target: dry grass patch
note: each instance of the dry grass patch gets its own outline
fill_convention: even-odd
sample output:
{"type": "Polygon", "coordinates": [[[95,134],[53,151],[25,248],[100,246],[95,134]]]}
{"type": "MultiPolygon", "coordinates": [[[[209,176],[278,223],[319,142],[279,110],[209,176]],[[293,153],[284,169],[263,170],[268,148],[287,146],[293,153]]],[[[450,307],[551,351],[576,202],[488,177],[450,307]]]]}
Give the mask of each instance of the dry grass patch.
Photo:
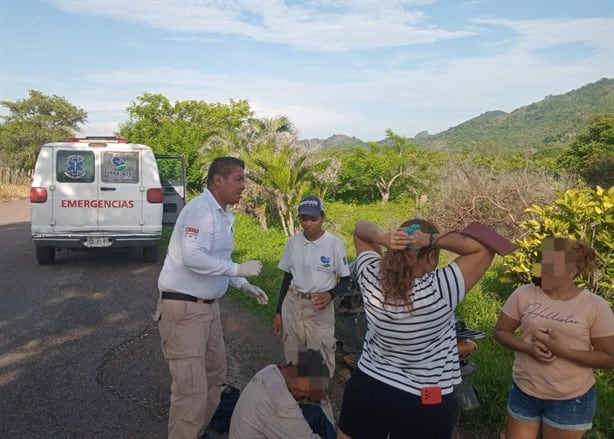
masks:
{"type": "Polygon", "coordinates": [[[20,185],[4,183],[0,183],[0,202],[13,201],[15,200],[29,198],[30,185],[22,184],[20,185]]]}

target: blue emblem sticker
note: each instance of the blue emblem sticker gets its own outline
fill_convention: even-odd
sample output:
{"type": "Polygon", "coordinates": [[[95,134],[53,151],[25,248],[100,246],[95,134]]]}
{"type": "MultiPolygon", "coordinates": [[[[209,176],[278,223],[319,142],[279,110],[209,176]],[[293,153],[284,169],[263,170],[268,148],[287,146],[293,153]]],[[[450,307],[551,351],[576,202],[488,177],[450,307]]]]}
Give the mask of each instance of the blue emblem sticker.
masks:
{"type": "Polygon", "coordinates": [[[127,168],[124,157],[117,156],[113,156],[111,161],[116,171],[123,171],[127,168]]]}
{"type": "Polygon", "coordinates": [[[330,265],[330,258],[326,256],[321,256],[320,259],[320,261],[323,267],[329,267],[330,265]]]}
{"type": "Polygon", "coordinates": [[[86,175],[85,166],[85,162],[82,156],[74,154],[68,156],[66,160],[65,167],[65,176],[71,179],[77,179],[82,178],[86,175]]]}

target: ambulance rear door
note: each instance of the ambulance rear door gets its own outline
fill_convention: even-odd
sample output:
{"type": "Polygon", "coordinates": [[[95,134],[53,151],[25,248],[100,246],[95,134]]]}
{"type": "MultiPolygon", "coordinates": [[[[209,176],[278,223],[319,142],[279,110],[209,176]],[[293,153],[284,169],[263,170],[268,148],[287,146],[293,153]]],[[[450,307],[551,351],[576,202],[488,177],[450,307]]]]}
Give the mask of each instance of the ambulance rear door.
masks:
{"type": "Polygon", "coordinates": [[[98,209],[97,204],[92,202],[98,199],[97,158],[97,152],[85,144],[76,144],[67,143],[54,145],[53,164],[53,183],[50,188],[50,197],[52,201],[52,224],[54,233],[67,233],[94,232],[98,230],[98,209]]]}
{"type": "Polygon", "coordinates": [[[142,150],[138,145],[126,144],[111,145],[98,150],[100,176],[98,191],[98,231],[123,232],[140,232],[144,223],[142,215],[146,188],[143,184],[143,177],[142,150]]]}
{"type": "Polygon", "coordinates": [[[187,181],[185,159],[183,155],[163,154],[155,154],[160,176],[160,180],[164,194],[163,215],[163,224],[174,224],[179,214],[186,203],[187,181]]]}

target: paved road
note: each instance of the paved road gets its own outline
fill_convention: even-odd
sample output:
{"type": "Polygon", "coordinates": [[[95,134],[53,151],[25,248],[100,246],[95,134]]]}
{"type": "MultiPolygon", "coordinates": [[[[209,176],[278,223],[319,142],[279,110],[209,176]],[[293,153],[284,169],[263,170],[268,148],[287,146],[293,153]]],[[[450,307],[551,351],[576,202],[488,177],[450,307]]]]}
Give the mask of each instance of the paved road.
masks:
{"type": "MultiPolygon", "coordinates": [[[[145,264],[134,252],[65,252],[58,254],[54,265],[42,267],[36,263],[33,246],[29,234],[29,207],[27,199],[0,205],[0,438],[165,438],[169,382],[167,367],[160,353],[157,329],[151,320],[156,300],[156,282],[162,264],[145,264]]],[[[270,324],[256,320],[228,297],[221,301],[229,364],[228,382],[240,388],[264,365],[277,362],[282,358],[280,341],[271,335],[270,324]]]]}

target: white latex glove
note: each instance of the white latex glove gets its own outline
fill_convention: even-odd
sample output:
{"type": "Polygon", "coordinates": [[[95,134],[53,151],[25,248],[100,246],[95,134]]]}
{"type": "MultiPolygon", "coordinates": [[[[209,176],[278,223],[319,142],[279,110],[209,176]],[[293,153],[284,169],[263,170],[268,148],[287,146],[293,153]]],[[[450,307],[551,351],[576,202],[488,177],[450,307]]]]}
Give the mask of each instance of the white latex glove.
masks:
{"type": "Polygon", "coordinates": [[[247,283],[240,287],[242,291],[249,295],[253,297],[257,300],[259,304],[264,305],[268,304],[268,297],[262,289],[257,286],[247,283]]]}
{"type": "Polygon", "coordinates": [[[263,265],[261,261],[257,260],[251,260],[238,264],[237,276],[244,277],[255,276],[259,275],[263,265]]]}

